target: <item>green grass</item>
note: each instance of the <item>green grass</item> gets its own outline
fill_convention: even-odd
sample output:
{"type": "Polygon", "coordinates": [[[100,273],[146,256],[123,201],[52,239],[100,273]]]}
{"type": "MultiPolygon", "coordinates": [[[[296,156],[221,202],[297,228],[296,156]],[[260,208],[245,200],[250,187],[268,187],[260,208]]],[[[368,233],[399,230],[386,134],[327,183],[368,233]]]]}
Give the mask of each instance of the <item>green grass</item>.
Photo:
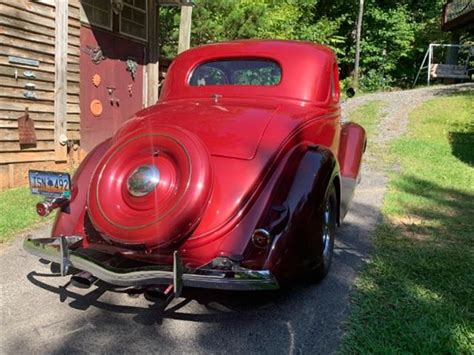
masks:
{"type": "Polygon", "coordinates": [[[367,353],[474,354],[474,171],[473,164],[474,142],[474,92],[448,97],[441,97],[431,100],[412,112],[407,135],[395,141],[390,147],[389,158],[400,167],[399,172],[392,172],[383,208],[384,222],[375,230],[373,258],[358,279],[352,301],[352,311],[342,347],[342,353],[367,353]]]}
{"type": "Polygon", "coordinates": [[[366,132],[369,137],[373,137],[377,130],[377,126],[378,126],[382,109],[385,105],[384,101],[374,100],[366,103],[358,107],[351,115],[351,120],[363,126],[366,132]]]}
{"type": "Polygon", "coordinates": [[[370,167],[377,166],[381,167],[385,163],[383,147],[379,146],[375,143],[375,136],[379,130],[378,126],[383,114],[384,107],[387,105],[385,102],[377,100],[372,100],[360,106],[351,113],[350,117],[351,121],[358,123],[366,130],[368,145],[366,154],[363,162],[370,167]]]}
{"type": "Polygon", "coordinates": [[[38,216],[35,210],[35,204],[43,199],[42,198],[31,194],[28,188],[17,188],[15,189],[7,190],[0,193],[0,244],[7,242],[12,239],[19,233],[24,231],[32,227],[42,223],[46,220],[50,220],[50,218],[45,219],[38,216]]]}

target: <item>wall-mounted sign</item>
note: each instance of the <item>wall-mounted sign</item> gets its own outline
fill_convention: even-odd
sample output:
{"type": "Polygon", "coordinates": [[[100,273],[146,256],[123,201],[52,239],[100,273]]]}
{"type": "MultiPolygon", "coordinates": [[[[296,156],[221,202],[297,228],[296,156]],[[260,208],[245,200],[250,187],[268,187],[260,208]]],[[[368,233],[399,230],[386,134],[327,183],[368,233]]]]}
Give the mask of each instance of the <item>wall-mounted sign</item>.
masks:
{"type": "Polygon", "coordinates": [[[18,118],[18,127],[19,141],[20,145],[26,145],[31,146],[31,145],[35,146],[37,142],[35,131],[34,123],[32,119],[31,119],[29,115],[28,108],[25,108],[25,114],[18,118]]]}
{"type": "Polygon", "coordinates": [[[34,59],[18,57],[16,56],[9,56],[8,59],[9,63],[16,64],[25,65],[30,66],[39,67],[39,61],[34,59]]]}

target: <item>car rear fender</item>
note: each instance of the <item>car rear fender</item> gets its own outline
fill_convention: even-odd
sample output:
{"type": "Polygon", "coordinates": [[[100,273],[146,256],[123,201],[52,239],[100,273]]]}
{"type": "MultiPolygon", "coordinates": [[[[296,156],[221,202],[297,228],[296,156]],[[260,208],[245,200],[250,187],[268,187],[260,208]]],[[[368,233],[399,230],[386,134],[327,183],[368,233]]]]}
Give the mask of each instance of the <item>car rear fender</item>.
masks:
{"type": "Polygon", "coordinates": [[[72,181],[72,187],[71,200],[69,205],[70,209],[70,213],[58,212],[52,231],[52,237],[58,237],[62,235],[68,236],[75,235],[84,236],[84,220],[86,212],[86,199],[92,175],[98,163],[109,147],[111,143],[111,139],[108,139],[96,146],[85,158],[74,175],[72,181]]]}
{"type": "Polygon", "coordinates": [[[343,219],[348,210],[354,194],[355,187],[359,183],[361,176],[361,164],[363,155],[365,151],[367,142],[365,129],[355,123],[350,122],[343,125],[341,131],[341,135],[338,158],[340,164],[341,186],[341,219],[343,219]]]}
{"type": "MultiPolygon", "coordinates": [[[[271,270],[279,280],[291,279],[299,271],[317,266],[321,261],[314,257],[321,254],[321,239],[315,231],[322,229],[317,216],[324,207],[323,205],[330,186],[334,184],[338,197],[338,207],[340,195],[339,169],[337,160],[332,152],[323,146],[311,145],[305,145],[304,149],[299,149],[293,152],[293,156],[288,160],[281,176],[273,191],[272,198],[260,223],[257,228],[269,229],[273,242],[266,255],[263,268],[271,270]],[[275,221],[285,221],[275,227],[275,221]]],[[[247,259],[255,260],[255,254],[247,259]]]]}

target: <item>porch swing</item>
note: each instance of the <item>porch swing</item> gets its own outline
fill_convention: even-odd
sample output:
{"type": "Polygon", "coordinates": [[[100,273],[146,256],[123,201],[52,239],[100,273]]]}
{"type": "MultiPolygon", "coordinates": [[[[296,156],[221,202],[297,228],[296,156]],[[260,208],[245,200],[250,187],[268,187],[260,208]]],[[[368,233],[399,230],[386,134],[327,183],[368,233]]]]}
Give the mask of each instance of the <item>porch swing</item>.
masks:
{"type": "Polygon", "coordinates": [[[474,70],[474,68],[470,68],[471,61],[474,60],[474,45],[442,44],[430,44],[413,84],[413,88],[418,81],[420,74],[423,70],[427,70],[427,85],[430,86],[431,82],[438,79],[465,80],[471,80],[470,72],[474,70]],[[453,48],[453,47],[459,50],[467,50],[464,62],[458,59],[458,64],[448,64],[435,62],[434,53],[433,54],[435,48],[453,48]]]}

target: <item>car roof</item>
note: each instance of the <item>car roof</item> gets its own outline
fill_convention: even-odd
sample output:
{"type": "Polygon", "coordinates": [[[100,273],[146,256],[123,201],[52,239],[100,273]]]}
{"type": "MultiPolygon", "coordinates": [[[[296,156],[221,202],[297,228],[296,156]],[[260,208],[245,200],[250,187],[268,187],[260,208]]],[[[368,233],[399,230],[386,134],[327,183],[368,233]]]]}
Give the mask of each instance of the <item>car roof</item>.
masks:
{"type": "Polygon", "coordinates": [[[205,45],[190,49],[177,56],[170,67],[160,100],[167,100],[198,97],[205,97],[217,92],[225,96],[268,96],[283,97],[307,101],[324,101],[327,97],[328,85],[333,66],[336,62],[334,52],[329,48],[325,46],[308,42],[284,40],[239,40],[205,45]],[[226,85],[195,87],[188,85],[189,78],[193,70],[200,64],[205,62],[232,58],[259,58],[273,60],[280,65],[282,72],[282,78],[279,84],[274,86],[246,86],[244,91],[241,86],[226,85]]]}

